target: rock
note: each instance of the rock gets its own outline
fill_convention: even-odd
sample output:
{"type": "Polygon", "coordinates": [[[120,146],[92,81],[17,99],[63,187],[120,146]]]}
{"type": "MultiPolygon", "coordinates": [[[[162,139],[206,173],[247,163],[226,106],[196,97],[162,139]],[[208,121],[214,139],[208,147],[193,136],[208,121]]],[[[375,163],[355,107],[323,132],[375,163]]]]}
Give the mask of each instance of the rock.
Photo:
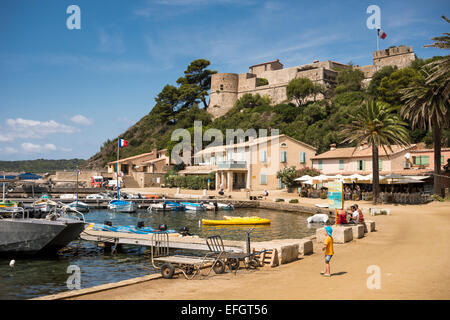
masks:
{"type": "MultiPolygon", "coordinates": [[[[332,235],[334,242],[335,243],[345,243],[350,241],[353,240],[353,232],[351,227],[338,225],[339,226],[332,226],[333,232],[332,231],[332,235]]],[[[324,228],[319,228],[317,229],[316,230],[316,238],[317,242],[323,244],[324,241],[327,235],[327,234],[324,228]]]]}

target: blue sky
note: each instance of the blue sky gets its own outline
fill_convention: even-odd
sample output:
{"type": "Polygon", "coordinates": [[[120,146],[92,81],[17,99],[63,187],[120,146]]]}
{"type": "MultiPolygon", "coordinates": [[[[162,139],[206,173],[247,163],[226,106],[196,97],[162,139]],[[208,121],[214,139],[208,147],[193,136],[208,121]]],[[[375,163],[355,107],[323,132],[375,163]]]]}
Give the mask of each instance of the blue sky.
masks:
{"type": "Polygon", "coordinates": [[[332,1],[196,0],[70,0],[42,0],[38,1],[1,0],[0,8],[0,160],[87,158],[97,152],[106,139],[116,137],[150,111],[154,104],[154,98],[165,84],[174,84],[191,60],[205,58],[211,61],[211,68],[220,72],[246,72],[250,65],[278,59],[287,67],[308,63],[314,60],[328,60],[365,65],[372,63],[372,51],[376,50],[376,31],[366,29],[367,7],[374,4],[380,6],[382,28],[388,35],[385,40],[380,40],[380,49],[394,45],[412,45],[417,55],[422,58],[446,54],[441,50],[423,47],[432,37],[448,31],[448,25],[439,17],[444,14],[450,17],[450,4],[449,0],[410,1],[332,1]],[[70,30],[66,27],[67,7],[74,4],[81,8],[81,30],[70,30]]]}

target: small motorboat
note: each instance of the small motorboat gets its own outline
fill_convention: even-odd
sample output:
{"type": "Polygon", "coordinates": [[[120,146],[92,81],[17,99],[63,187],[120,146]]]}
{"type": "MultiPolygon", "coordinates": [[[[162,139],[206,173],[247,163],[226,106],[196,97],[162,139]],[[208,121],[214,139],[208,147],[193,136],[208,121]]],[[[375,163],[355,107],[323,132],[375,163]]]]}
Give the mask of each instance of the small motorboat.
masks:
{"type": "Polygon", "coordinates": [[[185,208],[182,204],[170,201],[165,201],[159,203],[150,205],[147,210],[150,211],[181,211],[185,210],[185,208]]]}
{"type": "Polygon", "coordinates": [[[307,223],[327,223],[329,219],[328,215],[326,214],[314,214],[314,215],[307,218],[307,223]]]}
{"type": "MultiPolygon", "coordinates": [[[[217,203],[217,207],[222,210],[233,210],[236,208],[230,203],[226,204],[222,203],[217,203]]],[[[214,203],[212,202],[209,203],[212,205],[214,205],[214,203]]]]}
{"type": "Polygon", "coordinates": [[[205,211],[206,209],[206,207],[201,203],[183,202],[180,203],[187,209],[185,210],[194,211],[205,211]]]}
{"type": "Polygon", "coordinates": [[[136,211],[136,207],[133,201],[115,200],[111,200],[108,205],[108,209],[113,211],[120,212],[134,212],[136,211]]]}
{"type": "Polygon", "coordinates": [[[48,195],[43,195],[41,198],[33,203],[32,207],[41,211],[42,212],[50,212],[51,210],[50,201],[51,203],[51,201],[48,195]]]}
{"type": "Polygon", "coordinates": [[[71,203],[64,207],[65,208],[68,210],[72,210],[73,209],[79,212],[88,212],[89,210],[89,205],[83,202],[79,201],[75,201],[71,203]]]}
{"type": "MultiPolygon", "coordinates": [[[[118,232],[129,233],[142,234],[157,233],[162,232],[162,230],[156,229],[150,226],[144,227],[137,227],[133,225],[121,226],[111,226],[103,224],[100,224],[92,223],[87,226],[86,230],[90,230],[91,229],[97,231],[101,231],[118,232]]],[[[177,231],[173,229],[167,229],[169,230],[164,230],[165,232],[170,233],[177,233],[177,231]]]]}
{"type": "Polygon", "coordinates": [[[205,225],[253,225],[270,224],[271,220],[269,219],[258,217],[257,216],[245,217],[224,216],[224,220],[214,220],[202,219],[202,223],[205,225]]]}

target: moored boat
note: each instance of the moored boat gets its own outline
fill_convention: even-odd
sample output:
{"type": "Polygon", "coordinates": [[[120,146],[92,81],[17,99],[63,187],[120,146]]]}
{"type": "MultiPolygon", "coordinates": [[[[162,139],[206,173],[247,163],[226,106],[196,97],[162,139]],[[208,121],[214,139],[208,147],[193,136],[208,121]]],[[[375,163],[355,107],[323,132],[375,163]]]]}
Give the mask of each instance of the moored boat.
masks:
{"type": "Polygon", "coordinates": [[[108,205],[108,209],[119,212],[134,212],[136,211],[136,207],[133,201],[115,200],[111,200],[108,205]]]}
{"type": "MultiPolygon", "coordinates": [[[[235,208],[233,204],[231,203],[226,204],[222,203],[217,203],[217,207],[222,210],[234,210],[235,208]]],[[[210,202],[210,204],[214,205],[214,203],[210,202]]]]}
{"type": "Polygon", "coordinates": [[[214,220],[202,219],[202,223],[205,225],[253,225],[270,224],[272,220],[255,216],[249,217],[238,217],[224,216],[224,220],[214,220]]]}
{"type": "Polygon", "coordinates": [[[69,210],[75,210],[81,212],[88,212],[89,210],[89,205],[83,202],[79,201],[75,201],[69,204],[68,204],[66,208],[69,210]]]}
{"type": "Polygon", "coordinates": [[[203,204],[199,203],[185,202],[181,202],[181,204],[187,209],[185,210],[194,211],[205,211],[206,209],[206,208],[203,204]]]}

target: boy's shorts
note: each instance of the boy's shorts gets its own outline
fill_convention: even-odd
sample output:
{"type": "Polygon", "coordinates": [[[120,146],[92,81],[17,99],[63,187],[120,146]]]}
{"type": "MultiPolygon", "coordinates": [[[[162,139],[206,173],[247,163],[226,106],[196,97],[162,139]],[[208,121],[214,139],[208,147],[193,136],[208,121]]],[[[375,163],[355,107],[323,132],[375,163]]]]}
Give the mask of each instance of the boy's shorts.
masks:
{"type": "Polygon", "coordinates": [[[328,263],[329,263],[330,259],[331,261],[332,255],[326,255],[325,258],[325,262],[328,263]]]}

